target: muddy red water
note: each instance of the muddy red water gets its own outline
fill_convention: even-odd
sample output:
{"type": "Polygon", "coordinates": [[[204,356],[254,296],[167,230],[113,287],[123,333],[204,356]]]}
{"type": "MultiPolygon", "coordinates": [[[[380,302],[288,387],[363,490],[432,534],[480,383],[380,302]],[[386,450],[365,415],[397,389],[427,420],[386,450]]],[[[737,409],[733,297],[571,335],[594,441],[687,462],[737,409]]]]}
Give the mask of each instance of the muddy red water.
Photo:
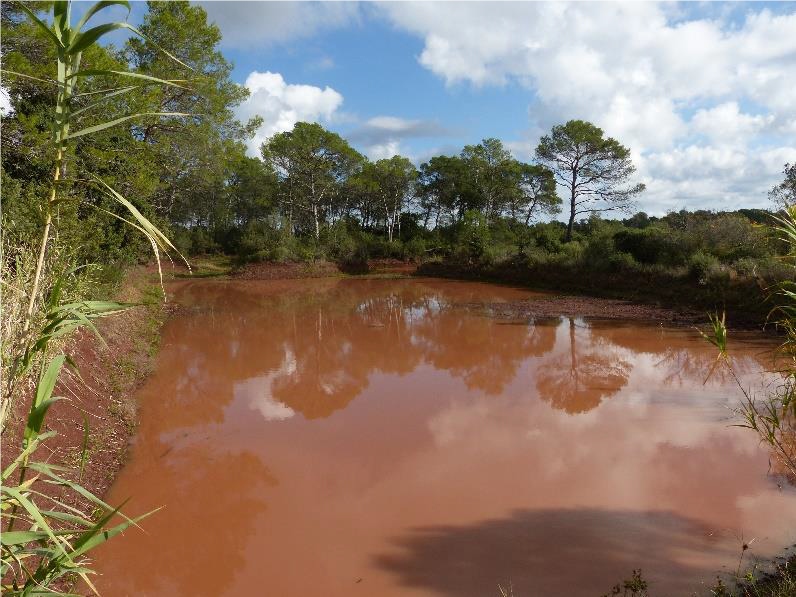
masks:
{"type": "MultiPolygon", "coordinates": [[[[743,539],[759,557],[777,553],[795,539],[796,493],[768,473],[768,456],[750,432],[732,427],[729,407],[740,399],[736,387],[720,370],[704,383],[716,354],[693,330],[566,318],[533,322],[495,320],[455,304],[523,299],[529,292],[481,284],[430,280],[325,279],[277,281],[194,281],[172,289],[185,310],[165,328],[157,369],[139,394],[141,421],[129,461],[107,499],[115,503],[132,496],[125,511],[137,514],[162,505],[163,509],[98,552],[99,590],[107,596],[496,596],[500,585],[513,588],[514,595],[598,596],[639,567],[658,595],[687,595],[737,563],[743,539]]],[[[770,342],[740,332],[734,336],[734,365],[752,388],[770,382],[770,342]]]]}

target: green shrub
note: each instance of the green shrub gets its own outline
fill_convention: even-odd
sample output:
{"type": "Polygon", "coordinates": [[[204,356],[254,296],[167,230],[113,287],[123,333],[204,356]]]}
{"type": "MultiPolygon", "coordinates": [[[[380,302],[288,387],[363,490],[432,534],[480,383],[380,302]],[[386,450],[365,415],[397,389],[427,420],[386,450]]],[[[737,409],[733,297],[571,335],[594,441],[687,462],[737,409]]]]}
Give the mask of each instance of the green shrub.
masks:
{"type": "Polygon", "coordinates": [[[663,231],[659,229],[648,227],[644,229],[625,229],[614,235],[614,243],[617,250],[632,256],[635,261],[648,264],[661,262],[664,258],[669,244],[663,231]]]}
{"type": "Polygon", "coordinates": [[[582,258],[584,251],[584,245],[579,241],[571,241],[571,242],[563,244],[561,248],[560,254],[564,257],[571,260],[579,260],[582,258]]]}
{"type": "Polygon", "coordinates": [[[630,271],[638,269],[638,264],[632,255],[628,253],[616,252],[609,256],[608,262],[609,269],[615,272],[630,271]]]}
{"type": "Polygon", "coordinates": [[[537,225],[533,231],[532,236],[536,246],[550,253],[558,253],[562,251],[565,229],[552,223],[537,225]]]}
{"type": "Polygon", "coordinates": [[[714,278],[721,270],[720,261],[713,255],[702,251],[698,251],[688,258],[688,274],[702,285],[706,284],[714,278]]]}
{"type": "Polygon", "coordinates": [[[416,236],[404,244],[404,256],[417,262],[425,257],[426,249],[426,243],[424,239],[416,236]]]}
{"type": "Polygon", "coordinates": [[[456,245],[454,249],[454,255],[457,260],[463,262],[477,262],[481,260],[485,252],[490,245],[491,237],[489,227],[483,214],[476,210],[468,210],[459,224],[456,239],[456,245]]]}
{"type": "Polygon", "coordinates": [[[598,267],[606,266],[611,258],[616,252],[612,236],[608,233],[602,231],[595,234],[588,239],[585,245],[582,257],[587,263],[591,263],[598,267]]]}

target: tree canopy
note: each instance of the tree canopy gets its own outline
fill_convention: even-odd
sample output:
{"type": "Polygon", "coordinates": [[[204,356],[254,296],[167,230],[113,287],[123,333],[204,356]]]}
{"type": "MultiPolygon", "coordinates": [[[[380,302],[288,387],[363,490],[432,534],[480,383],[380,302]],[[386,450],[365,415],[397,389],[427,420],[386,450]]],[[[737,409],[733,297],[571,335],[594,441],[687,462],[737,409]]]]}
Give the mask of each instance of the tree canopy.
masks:
{"type": "Polygon", "coordinates": [[[568,191],[569,214],[567,240],[571,240],[573,224],[578,215],[616,210],[628,210],[632,205],[632,199],[646,188],[642,183],[628,186],[629,180],[635,171],[630,155],[630,150],[611,137],[606,138],[602,129],[584,120],[571,120],[564,124],[553,127],[551,133],[542,137],[535,151],[537,161],[551,169],[555,174],[558,184],[568,191]]]}

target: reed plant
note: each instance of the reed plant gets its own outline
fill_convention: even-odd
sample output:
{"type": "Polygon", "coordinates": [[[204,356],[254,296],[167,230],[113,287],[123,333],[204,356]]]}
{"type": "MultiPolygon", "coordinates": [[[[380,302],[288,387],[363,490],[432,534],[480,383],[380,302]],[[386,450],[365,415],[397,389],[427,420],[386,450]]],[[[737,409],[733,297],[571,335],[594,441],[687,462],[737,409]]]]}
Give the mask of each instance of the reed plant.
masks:
{"type": "MultiPolygon", "coordinates": [[[[758,395],[742,384],[727,355],[729,336],[724,315],[711,314],[709,332],[702,335],[718,349],[716,364],[726,367],[739,388],[742,400],[736,411],[740,419],[737,426],[754,431],[771,452],[774,472],[784,474],[792,481],[796,479],[796,282],[785,280],[777,285],[773,291],[779,299],[769,318],[783,334],[783,340],[777,352],[777,369],[781,377],[781,382],[763,395],[758,395]]],[[[789,249],[783,260],[793,268],[796,261],[796,206],[786,206],[776,219],[773,230],[789,249]]]]}
{"type": "MultiPolygon", "coordinates": [[[[110,106],[109,100],[154,85],[185,87],[190,81],[161,79],[130,71],[81,68],[81,55],[112,31],[125,30],[144,38],[139,30],[126,22],[108,22],[89,27],[88,22],[112,4],[131,8],[126,0],[101,1],[88,8],[75,26],[71,22],[71,2],[59,1],[52,3],[52,26],[21,2],[19,7],[51,42],[57,54],[56,79],[35,78],[41,84],[54,86],[57,95],[52,111],[52,135],[49,149],[54,163],[49,193],[40,201],[43,220],[41,234],[33,246],[3,244],[2,273],[4,304],[2,349],[3,375],[0,403],[0,434],[5,435],[15,399],[26,397],[29,401],[19,447],[3,446],[18,453],[0,474],[2,528],[0,573],[3,595],[62,595],[78,576],[94,591],[87,553],[144,517],[128,518],[70,478],[71,470],[50,463],[41,449],[55,432],[46,431],[45,422],[49,408],[62,398],[54,394],[63,371],[75,365],[65,352],[63,340],[79,328],[88,328],[99,336],[95,321],[123,311],[131,306],[110,301],[89,300],[74,289],[74,283],[82,274],[78,268],[67,267],[59,254],[56,213],[61,203],[81,200],[80,187],[91,186],[120,206],[123,215],[106,212],[140,231],[151,244],[160,272],[160,253],[178,252],[166,236],[128,200],[98,177],[72,171],[66,177],[66,163],[74,140],[137,119],[149,117],[189,118],[188,114],[168,112],[126,113],[98,122],[90,120],[110,106]],[[95,514],[90,516],[67,502],[69,493],[95,514]],[[81,84],[91,82],[90,91],[80,92],[81,84]],[[111,524],[119,514],[123,522],[111,524]]],[[[4,76],[33,77],[3,69],[4,76]]],[[[161,48],[157,48],[184,67],[190,68],[161,48]]],[[[85,461],[85,441],[80,462],[85,461]]]]}

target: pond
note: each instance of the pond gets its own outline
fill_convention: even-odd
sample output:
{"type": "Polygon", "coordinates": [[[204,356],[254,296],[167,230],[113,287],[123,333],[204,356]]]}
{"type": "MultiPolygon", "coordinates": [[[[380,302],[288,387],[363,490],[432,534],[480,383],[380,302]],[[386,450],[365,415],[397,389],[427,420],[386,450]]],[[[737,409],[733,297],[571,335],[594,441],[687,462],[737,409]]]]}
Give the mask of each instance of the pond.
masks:
{"type": "MultiPolygon", "coordinates": [[[[156,370],[137,394],[141,421],[126,465],[106,499],[115,504],[131,497],[124,509],[129,515],[164,508],[98,551],[99,591],[112,596],[272,595],[277,596],[498,596],[500,584],[516,595],[599,596],[639,567],[656,595],[687,594],[714,581],[718,571],[736,569],[744,540],[759,557],[777,554],[796,538],[785,530],[796,517],[796,493],[768,472],[768,454],[751,432],[731,426],[740,395],[734,381],[720,368],[709,377],[716,353],[694,330],[633,322],[558,318],[535,321],[492,318],[471,305],[529,298],[532,292],[484,284],[426,279],[332,279],[245,281],[204,280],[181,282],[171,288],[181,309],[164,329],[156,370]]],[[[772,342],[753,333],[734,333],[732,358],[743,382],[759,392],[777,379],[770,373],[772,342]]]]}

